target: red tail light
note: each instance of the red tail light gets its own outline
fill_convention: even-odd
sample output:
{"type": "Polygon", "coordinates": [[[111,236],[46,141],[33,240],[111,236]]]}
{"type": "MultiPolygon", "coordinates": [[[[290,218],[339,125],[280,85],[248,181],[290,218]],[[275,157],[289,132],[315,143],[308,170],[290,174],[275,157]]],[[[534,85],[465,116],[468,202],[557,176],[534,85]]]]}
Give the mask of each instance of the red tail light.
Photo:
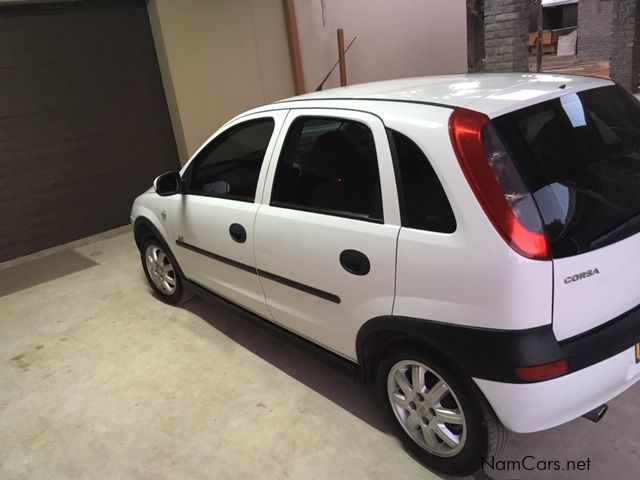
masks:
{"type": "Polygon", "coordinates": [[[521,379],[532,382],[547,380],[564,375],[568,372],[568,364],[567,360],[561,360],[556,362],[530,367],[522,367],[514,369],[516,373],[521,379]]]}
{"type": "Polygon", "coordinates": [[[528,258],[545,260],[550,258],[548,244],[540,216],[532,196],[521,177],[507,151],[486,115],[466,109],[456,108],[450,118],[449,125],[451,139],[456,155],[469,184],[485,213],[498,232],[513,249],[528,258]]]}

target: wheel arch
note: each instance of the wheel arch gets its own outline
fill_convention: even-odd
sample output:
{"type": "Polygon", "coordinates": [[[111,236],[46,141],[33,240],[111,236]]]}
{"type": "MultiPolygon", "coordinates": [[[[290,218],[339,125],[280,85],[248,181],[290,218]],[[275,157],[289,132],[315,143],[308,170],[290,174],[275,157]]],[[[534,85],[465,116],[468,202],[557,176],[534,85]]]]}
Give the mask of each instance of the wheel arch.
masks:
{"type": "Polygon", "coordinates": [[[388,352],[400,348],[426,349],[442,358],[454,367],[464,369],[447,350],[447,345],[435,343],[437,337],[429,335],[429,322],[424,320],[403,317],[384,316],[374,318],[366,322],[359,330],[356,341],[357,358],[362,372],[362,379],[366,384],[375,382],[377,366],[388,352]]]}
{"type": "Polygon", "coordinates": [[[145,237],[150,234],[157,238],[160,242],[161,241],[166,244],[166,241],[160,230],[158,229],[150,219],[144,216],[138,216],[135,220],[133,225],[134,237],[137,247],[140,248],[142,242],[145,237]]]}
{"type": "Polygon", "coordinates": [[[143,241],[149,234],[156,238],[161,243],[163,248],[170,256],[172,262],[178,270],[179,274],[184,278],[183,272],[173,252],[163,234],[150,219],[144,216],[139,216],[135,219],[133,227],[134,233],[134,238],[137,248],[140,249],[143,241]]]}

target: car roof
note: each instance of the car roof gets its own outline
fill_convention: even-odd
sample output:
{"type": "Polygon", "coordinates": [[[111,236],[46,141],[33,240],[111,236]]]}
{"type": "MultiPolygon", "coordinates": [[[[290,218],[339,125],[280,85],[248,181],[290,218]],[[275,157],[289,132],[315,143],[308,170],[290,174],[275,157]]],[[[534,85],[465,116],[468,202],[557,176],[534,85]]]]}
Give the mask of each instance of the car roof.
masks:
{"type": "Polygon", "coordinates": [[[285,104],[289,107],[298,102],[313,102],[314,104],[329,100],[360,100],[405,102],[429,104],[450,107],[463,107],[481,112],[493,117],[536,103],[573,92],[615,84],[611,80],[594,77],[575,75],[523,73],[478,73],[472,74],[438,75],[373,82],[309,93],[279,101],[276,105],[285,104]]]}

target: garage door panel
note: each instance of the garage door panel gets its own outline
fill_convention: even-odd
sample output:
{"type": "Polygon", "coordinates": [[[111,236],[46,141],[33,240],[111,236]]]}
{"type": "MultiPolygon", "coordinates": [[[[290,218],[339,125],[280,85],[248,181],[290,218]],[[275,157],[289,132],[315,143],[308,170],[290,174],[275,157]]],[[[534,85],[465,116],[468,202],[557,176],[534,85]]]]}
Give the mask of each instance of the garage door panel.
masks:
{"type": "MultiPolygon", "coordinates": [[[[23,231],[40,226],[44,230],[59,222],[64,222],[67,227],[71,226],[77,219],[75,213],[94,212],[96,216],[104,217],[114,215],[118,217],[128,216],[131,205],[128,194],[131,189],[138,189],[139,185],[130,180],[126,180],[120,183],[111,184],[102,182],[93,184],[93,190],[86,193],[80,198],[74,199],[62,192],[56,197],[46,196],[34,191],[34,204],[27,206],[21,206],[17,209],[6,208],[7,215],[12,217],[12,223],[3,222],[0,228],[2,234],[23,231]],[[37,203],[38,199],[42,201],[46,199],[47,203],[37,203]]],[[[138,194],[150,187],[147,183],[144,188],[138,190],[138,194]]],[[[93,222],[93,219],[83,217],[83,221],[93,222]]]]}
{"type": "Polygon", "coordinates": [[[114,1],[0,6],[0,93],[0,262],[18,256],[127,223],[131,200],[149,186],[156,175],[179,166],[178,158],[144,1],[114,1]]]}
{"type": "Polygon", "coordinates": [[[105,194],[112,195],[117,193],[111,189],[107,192],[107,188],[97,188],[96,193],[84,198],[81,207],[75,202],[70,201],[68,197],[50,202],[51,213],[44,212],[40,205],[13,213],[13,224],[9,227],[0,227],[0,232],[9,235],[25,232],[30,232],[36,236],[41,229],[47,235],[47,230],[59,222],[64,222],[69,229],[74,223],[85,223],[90,220],[85,219],[82,215],[100,215],[105,218],[114,216],[118,218],[127,213],[129,208],[128,202],[124,202],[118,207],[100,197],[105,194]]]}
{"type": "MultiPolygon", "coordinates": [[[[9,118],[46,111],[63,111],[67,109],[93,105],[101,105],[107,107],[114,102],[120,102],[135,101],[140,102],[152,100],[163,94],[162,84],[150,84],[138,79],[138,81],[132,81],[130,85],[120,87],[116,84],[109,85],[109,91],[100,95],[96,87],[91,88],[87,83],[74,89],[72,82],[68,84],[66,91],[56,91],[45,87],[37,88],[21,92],[5,93],[4,98],[0,107],[1,111],[0,118],[9,118]]],[[[9,88],[3,87],[6,92],[9,88]]]]}
{"type": "Polygon", "coordinates": [[[14,36],[6,39],[6,44],[11,47],[2,57],[2,65],[18,65],[24,62],[25,54],[32,56],[35,62],[58,61],[60,57],[65,56],[81,59],[86,59],[128,52],[144,52],[148,48],[145,43],[131,40],[145,40],[150,34],[149,23],[144,24],[139,21],[147,16],[145,2],[124,0],[114,1],[91,0],[91,2],[79,2],[75,5],[54,5],[5,6],[2,15],[7,29],[26,32],[37,32],[37,35],[14,36]],[[80,44],[78,38],[83,40],[80,44]]]}
{"type": "MultiPolygon", "coordinates": [[[[154,70],[156,63],[154,58],[130,55],[126,57],[93,59],[80,64],[78,59],[61,59],[59,63],[46,63],[7,67],[2,67],[3,74],[0,78],[0,86],[4,89],[11,89],[11,93],[16,97],[24,94],[37,95],[45,88],[45,93],[74,94],[76,90],[88,94],[100,94],[91,87],[101,86],[110,81],[109,90],[102,93],[125,92],[138,86],[153,85],[161,86],[161,80],[154,75],[154,70]],[[68,89],[73,86],[73,90],[68,89]]],[[[5,102],[13,97],[4,95],[0,101],[5,102]]]]}
{"type": "Polygon", "coordinates": [[[29,155],[33,158],[38,158],[44,155],[54,155],[58,151],[69,151],[65,147],[72,145],[83,149],[87,145],[107,144],[119,138],[123,140],[130,139],[134,140],[143,136],[149,138],[151,133],[165,128],[166,123],[161,110],[154,108],[143,109],[134,107],[129,111],[129,105],[122,103],[122,111],[128,111],[127,117],[118,117],[114,115],[102,115],[99,111],[95,116],[90,115],[87,122],[82,123],[86,110],[82,109],[71,110],[66,114],[71,117],[69,121],[57,126],[53,125],[56,118],[60,118],[60,112],[49,112],[49,124],[43,123],[39,125],[27,126],[21,129],[2,130],[9,139],[0,146],[0,161],[5,165],[21,163],[16,154],[25,153],[22,157],[22,161],[29,161],[29,155]],[[14,158],[6,158],[13,154],[14,158]]]}
{"type": "Polygon", "coordinates": [[[7,173],[6,168],[13,167],[19,168],[26,163],[31,162],[30,168],[35,168],[34,162],[42,161],[46,158],[57,157],[58,164],[65,163],[65,155],[93,148],[97,151],[101,151],[113,141],[120,141],[135,142],[144,140],[151,141],[159,132],[172,134],[170,129],[165,130],[164,119],[151,117],[145,125],[130,120],[122,122],[97,122],[93,125],[90,120],[86,126],[79,125],[75,128],[50,129],[45,126],[41,127],[35,126],[30,133],[29,129],[15,130],[7,134],[14,138],[3,147],[0,156],[0,173],[7,173]],[[127,132],[123,131],[127,126],[131,126],[127,132]]]}
{"type": "Polygon", "coordinates": [[[85,102],[79,105],[60,102],[58,108],[47,110],[39,109],[28,115],[11,116],[7,115],[0,117],[0,130],[7,135],[17,135],[24,131],[29,134],[40,132],[63,132],[67,126],[54,123],[60,114],[59,110],[68,109],[68,124],[72,126],[81,126],[108,125],[112,122],[118,124],[138,122],[142,119],[148,119],[152,114],[164,115],[164,108],[155,101],[159,91],[147,91],[143,94],[133,94],[129,97],[125,96],[99,102],[85,102]],[[120,104],[120,112],[115,109],[115,104],[120,104]],[[122,111],[127,113],[124,117],[122,111]],[[77,117],[78,112],[82,115],[77,117]]]}
{"type": "MultiPolygon", "coordinates": [[[[171,131],[150,121],[148,125],[141,125],[123,132],[121,128],[112,132],[98,133],[83,138],[71,139],[62,143],[39,146],[34,148],[4,154],[0,156],[0,173],[6,178],[10,173],[14,176],[31,173],[41,165],[48,165],[52,167],[68,165],[77,165],[84,166],[88,160],[97,155],[101,158],[108,158],[110,163],[122,168],[121,164],[127,160],[134,160],[134,165],[127,165],[127,170],[136,168],[139,163],[152,154],[166,157],[169,153],[163,143],[155,141],[159,135],[171,135],[171,131]],[[114,162],[112,156],[117,154],[120,161],[114,162]],[[141,151],[134,150],[142,147],[141,151]]],[[[166,166],[162,162],[157,168],[166,166]]],[[[101,167],[95,164],[91,167],[101,167]]]]}
{"type": "Polygon", "coordinates": [[[81,60],[71,57],[60,57],[55,63],[48,61],[39,63],[35,63],[29,54],[24,54],[23,65],[8,65],[0,59],[0,66],[3,70],[3,76],[0,80],[0,86],[14,88],[19,92],[36,88],[44,83],[51,88],[65,89],[65,79],[79,86],[100,82],[103,78],[123,85],[127,81],[157,81],[150,68],[155,64],[154,60],[147,55],[133,55],[130,51],[126,55],[96,58],[81,60]],[[59,75],[70,68],[74,73],[81,72],[86,77],[63,75],[59,75]],[[140,78],[127,78],[126,74],[133,74],[138,73],[140,78]],[[26,75],[22,75],[23,71],[26,75]]]}
{"type": "Polygon", "coordinates": [[[126,103],[135,102],[142,105],[154,105],[158,96],[163,94],[162,86],[131,85],[130,88],[119,91],[112,91],[108,94],[100,95],[87,88],[77,88],[75,92],[59,93],[47,91],[41,89],[39,94],[26,92],[23,97],[15,99],[6,98],[4,103],[0,107],[2,112],[0,119],[10,119],[27,115],[35,115],[45,112],[58,112],[63,115],[69,110],[94,106],[101,106],[107,111],[111,110],[111,105],[115,103],[126,103]]]}
{"type": "MultiPolygon", "coordinates": [[[[156,175],[148,176],[144,175],[148,169],[141,168],[132,172],[140,175],[133,182],[127,177],[118,177],[116,170],[105,167],[90,174],[76,175],[69,171],[67,177],[57,177],[53,179],[49,178],[45,175],[38,175],[20,183],[21,194],[9,197],[0,194],[0,207],[7,210],[3,213],[7,220],[1,223],[7,223],[12,216],[19,214],[26,208],[40,208],[44,210],[53,202],[67,198],[71,198],[75,201],[85,201],[97,186],[104,185],[112,185],[117,182],[121,184],[130,185],[137,192],[132,195],[130,191],[125,198],[130,208],[135,196],[150,187],[153,179],[156,175]]],[[[159,174],[164,172],[154,172],[159,174]]]]}
{"type": "MultiPolygon", "coordinates": [[[[127,156],[131,163],[136,163],[136,167],[130,167],[124,175],[118,164],[108,163],[111,159],[103,152],[80,152],[76,158],[76,164],[53,168],[42,173],[32,172],[22,175],[0,179],[0,207],[17,211],[26,206],[40,205],[45,206],[50,202],[63,197],[69,197],[78,201],[95,190],[96,185],[107,185],[129,183],[135,188],[127,197],[130,205],[135,197],[150,186],[155,177],[167,169],[156,161],[165,154],[159,146],[154,149],[148,149],[140,159],[132,152],[121,152],[122,157],[127,156]],[[86,168],[88,163],[93,164],[92,168],[86,168]],[[7,194],[10,189],[12,194],[7,194]]],[[[142,146],[146,146],[147,140],[143,139],[138,143],[142,146]]],[[[72,156],[66,156],[67,161],[72,156]]],[[[5,215],[11,214],[8,210],[5,215]]]]}
{"type": "MultiPolygon", "coordinates": [[[[111,178],[118,176],[119,180],[133,174],[149,183],[159,174],[165,172],[167,167],[157,161],[167,154],[160,149],[146,151],[144,156],[138,157],[129,152],[123,152],[122,157],[138,164],[135,168],[130,168],[126,173],[122,172],[119,165],[96,165],[92,170],[87,170],[87,163],[97,163],[101,157],[101,152],[92,147],[84,150],[80,150],[61,156],[52,156],[40,161],[31,162],[28,172],[24,173],[25,168],[21,164],[9,166],[0,170],[0,176],[5,176],[1,173],[5,171],[12,177],[0,181],[5,181],[4,185],[11,189],[11,194],[6,189],[4,197],[0,191],[0,198],[17,201],[21,198],[20,191],[17,187],[18,185],[37,184],[40,190],[46,192],[43,177],[55,176],[46,180],[65,179],[64,184],[68,184],[67,179],[71,180],[92,177],[97,173],[101,175],[106,174],[111,178]],[[64,159],[57,165],[50,165],[57,158],[64,159]]],[[[142,138],[138,144],[145,146],[146,138],[142,138]]],[[[82,189],[78,185],[76,192],[81,193],[82,189]]]]}
{"type": "Polygon", "coordinates": [[[40,208],[36,210],[37,214],[27,214],[27,212],[15,217],[12,224],[0,226],[0,235],[9,242],[13,242],[15,236],[26,233],[32,236],[47,236],[51,229],[56,230],[56,225],[63,221],[68,228],[85,223],[92,224],[94,216],[99,216],[104,220],[111,223],[129,213],[130,203],[124,199],[127,190],[132,187],[129,182],[121,186],[98,185],[95,192],[88,194],[80,201],[73,202],[66,198],[57,204],[48,212],[40,208]],[[105,196],[110,196],[114,195],[122,197],[120,203],[114,205],[113,201],[105,196]]]}
{"type": "Polygon", "coordinates": [[[72,98],[78,94],[100,96],[93,87],[102,85],[106,82],[110,82],[109,89],[106,93],[114,95],[150,86],[156,86],[161,88],[161,82],[151,76],[149,70],[154,64],[147,59],[136,59],[137,65],[123,65],[122,62],[109,61],[105,59],[87,64],[73,70],[73,76],[69,76],[69,70],[77,65],[72,62],[55,65],[46,64],[9,68],[2,67],[3,73],[0,85],[3,89],[11,89],[12,96],[3,95],[1,102],[6,103],[16,97],[18,98],[27,94],[31,96],[47,93],[63,94],[72,98]],[[68,88],[73,87],[73,92],[68,88]]]}
{"type": "MultiPolygon", "coordinates": [[[[39,178],[43,175],[54,175],[68,173],[73,177],[78,177],[100,170],[106,166],[95,165],[92,170],[87,171],[86,166],[87,162],[97,163],[103,156],[108,163],[111,157],[105,157],[109,152],[105,154],[104,149],[96,148],[93,144],[85,148],[80,148],[42,158],[35,158],[27,163],[28,168],[24,168],[27,161],[10,164],[0,168],[0,177],[4,178],[9,187],[16,182],[22,183],[33,178],[39,178]]],[[[149,148],[146,142],[153,141],[153,137],[148,135],[140,135],[135,139],[128,139],[128,144],[134,147],[138,145],[145,148],[144,155],[139,155],[135,152],[129,151],[122,151],[121,156],[124,160],[128,159],[138,165],[130,167],[125,175],[130,175],[134,173],[140,173],[145,179],[152,179],[160,173],[166,172],[166,167],[157,160],[166,157],[166,151],[160,146],[149,148]]],[[[105,165],[120,172],[120,165],[105,165]]],[[[17,198],[14,194],[13,190],[10,198],[17,198]]],[[[114,137],[115,141],[120,138],[114,137]]]]}

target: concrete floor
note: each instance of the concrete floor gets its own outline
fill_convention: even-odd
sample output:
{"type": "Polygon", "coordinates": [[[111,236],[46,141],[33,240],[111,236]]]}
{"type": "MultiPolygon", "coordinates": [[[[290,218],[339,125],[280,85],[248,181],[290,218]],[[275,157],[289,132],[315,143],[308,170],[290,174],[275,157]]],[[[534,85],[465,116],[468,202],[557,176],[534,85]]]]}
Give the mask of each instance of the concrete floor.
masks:
{"type": "MultiPolygon", "coordinates": [[[[99,238],[71,249],[97,264],[0,297],[0,479],[90,478],[95,479],[287,479],[438,479],[406,454],[383,422],[370,391],[226,313],[196,299],[179,308],[166,305],[153,298],[143,276],[131,234],[127,232],[108,238],[99,238]]],[[[531,454],[537,459],[592,460],[589,472],[488,472],[475,478],[575,479],[633,479],[639,462],[640,385],[611,402],[611,410],[599,426],[580,419],[550,431],[531,435],[513,435],[502,459],[515,460],[531,454]]],[[[0,265],[0,282],[11,282],[7,269],[11,264],[0,265]]]]}

